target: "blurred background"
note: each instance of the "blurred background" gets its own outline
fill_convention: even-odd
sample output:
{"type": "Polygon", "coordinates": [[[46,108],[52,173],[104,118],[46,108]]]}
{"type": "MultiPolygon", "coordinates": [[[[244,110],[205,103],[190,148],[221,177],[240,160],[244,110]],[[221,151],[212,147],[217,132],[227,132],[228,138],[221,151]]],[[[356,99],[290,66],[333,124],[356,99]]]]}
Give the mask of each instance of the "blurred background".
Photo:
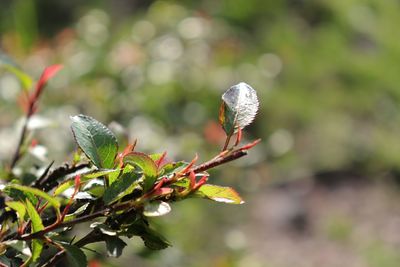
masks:
{"type": "MultiPolygon", "coordinates": [[[[225,140],[217,120],[221,94],[233,84],[244,81],[257,90],[261,109],[256,120],[245,132],[246,141],[261,137],[263,142],[250,152],[249,156],[211,172],[213,183],[234,186],[247,202],[243,205],[233,206],[194,200],[174,204],[171,214],[153,221],[174,246],[156,253],[146,250],[139,239],[131,239],[121,258],[108,260],[98,254],[87,251],[92,266],[289,267],[400,267],[400,186],[400,33],[396,28],[400,23],[400,2],[395,0],[276,0],[166,1],[92,0],[88,1],[66,0],[0,0],[0,62],[9,62],[10,58],[36,81],[45,66],[57,63],[65,65],[65,69],[51,81],[41,101],[42,105],[30,128],[42,147],[37,151],[32,151],[32,159],[39,164],[47,164],[54,158],[60,164],[71,159],[75,148],[69,128],[69,116],[79,113],[87,114],[109,125],[123,144],[127,136],[138,139],[139,149],[146,152],[167,152],[171,160],[190,160],[197,151],[202,162],[217,154],[225,140]]],[[[15,146],[22,113],[17,103],[24,86],[29,87],[29,79],[25,77],[25,85],[12,73],[2,68],[0,74],[0,161],[6,165],[15,146]]],[[[104,252],[104,246],[96,246],[97,251],[104,252]]]]}

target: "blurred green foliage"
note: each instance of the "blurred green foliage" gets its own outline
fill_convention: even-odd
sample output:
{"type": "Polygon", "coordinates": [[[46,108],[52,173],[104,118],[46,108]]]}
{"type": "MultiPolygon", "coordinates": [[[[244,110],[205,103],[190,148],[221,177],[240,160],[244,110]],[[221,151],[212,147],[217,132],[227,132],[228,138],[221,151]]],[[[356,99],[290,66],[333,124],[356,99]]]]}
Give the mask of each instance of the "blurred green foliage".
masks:
{"type": "MultiPolygon", "coordinates": [[[[236,82],[245,81],[258,91],[261,110],[254,124],[246,133],[246,138],[261,137],[263,142],[242,166],[235,166],[215,176],[222,182],[234,179],[251,201],[254,188],[241,188],[240,179],[246,179],[257,187],[274,179],[296,179],[327,171],[354,171],[373,178],[389,173],[397,175],[400,164],[400,113],[399,109],[400,95],[400,43],[396,28],[400,21],[398,0],[362,0],[312,1],[294,0],[266,1],[262,0],[148,1],[87,1],[83,4],[76,1],[21,0],[0,2],[0,47],[18,61],[26,72],[36,78],[44,67],[52,63],[62,63],[67,67],[47,90],[40,114],[59,125],[44,136],[39,128],[35,134],[49,149],[49,157],[62,161],[67,159],[64,154],[73,150],[66,117],[81,112],[105,122],[116,121],[127,128],[125,132],[116,125],[122,135],[139,138],[139,148],[154,152],[170,151],[170,157],[192,157],[192,151],[210,155],[221,145],[219,129],[215,127],[221,93],[236,82]]],[[[223,237],[195,233],[179,235],[181,245],[170,253],[158,255],[155,266],[160,258],[169,263],[164,266],[245,266],[230,258],[233,249],[219,247],[211,257],[205,257],[223,237]],[[195,265],[190,257],[202,258],[202,262],[195,265]]],[[[0,160],[7,161],[15,133],[14,122],[21,116],[15,103],[22,88],[9,72],[0,72],[0,160]]],[[[232,217],[215,216],[225,227],[242,215],[238,208],[205,208],[202,203],[182,207],[170,220],[186,229],[207,228],[208,219],[217,213],[232,217]],[[207,219],[190,216],[203,211],[207,219]]],[[[334,237],[343,238],[347,235],[347,225],[338,224],[329,230],[334,237]]],[[[378,257],[367,266],[381,266],[378,257]]],[[[177,229],[172,227],[166,231],[175,237],[177,229]]],[[[258,262],[250,266],[267,266],[258,262]]]]}

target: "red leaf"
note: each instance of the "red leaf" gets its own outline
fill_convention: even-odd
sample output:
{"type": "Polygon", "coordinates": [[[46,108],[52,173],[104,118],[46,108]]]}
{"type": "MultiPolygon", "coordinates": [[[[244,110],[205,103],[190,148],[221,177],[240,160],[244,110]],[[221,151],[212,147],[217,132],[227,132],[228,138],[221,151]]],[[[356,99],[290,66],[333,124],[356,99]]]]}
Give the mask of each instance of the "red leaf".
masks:
{"type": "Polygon", "coordinates": [[[33,95],[33,99],[37,99],[42,91],[48,80],[52,78],[57,72],[63,68],[63,66],[58,64],[57,65],[53,65],[46,68],[43,72],[37,84],[36,89],[33,95]]]}

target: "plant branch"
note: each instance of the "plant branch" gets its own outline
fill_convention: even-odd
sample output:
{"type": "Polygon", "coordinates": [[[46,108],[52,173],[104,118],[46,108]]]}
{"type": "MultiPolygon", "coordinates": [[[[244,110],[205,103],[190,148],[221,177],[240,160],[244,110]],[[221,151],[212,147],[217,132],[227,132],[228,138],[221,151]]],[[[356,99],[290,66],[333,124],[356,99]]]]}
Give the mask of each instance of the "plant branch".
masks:
{"type": "MultiPolygon", "coordinates": [[[[95,230],[93,230],[90,232],[85,236],[74,244],[74,245],[78,247],[82,247],[88,244],[93,243],[104,241],[104,235],[95,230]]],[[[49,260],[48,260],[42,265],[39,267],[48,267],[55,266],[62,258],[66,256],[66,252],[67,251],[63,250],[57,253],[49,260]]]]}
{"type": "Polygon", "coordinates": [[[22,152],[21,152],[25,139],[27,131],[27,127],[31,116],[33,113],[33,104],[29,106],[29,109],[25,117],[24,123],[19,139],[17,146],[12,158],[10,165],[10,170],[12,170],[15,166],[21,157],[22,156],[22,152]]]}
{"type": "Polygon", "coordinates": [[[90,165],[89,163],[85,163],[83,164],[72,166],[68,166],[70,165],[66,164],[55,169],[42,179],[38,179],[32,186],[41,189],[45,191],[48,191],[58,184],[55,182],[60,178],[73,173],[82,169],[89,167],[90,165]]]}

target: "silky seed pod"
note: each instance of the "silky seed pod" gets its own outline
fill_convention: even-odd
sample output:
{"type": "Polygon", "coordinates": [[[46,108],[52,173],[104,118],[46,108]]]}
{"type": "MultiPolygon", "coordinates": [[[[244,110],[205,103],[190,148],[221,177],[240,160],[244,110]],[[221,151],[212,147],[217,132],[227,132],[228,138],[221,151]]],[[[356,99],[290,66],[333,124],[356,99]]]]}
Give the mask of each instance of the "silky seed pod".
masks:
{"type": "Polygon", "coordinates": [[[233,134],[238,128],[242,129],[248,125],[253,121],[258,110],[259,103],[256,91],[246,83],[242,82],[229,88],[222,96],[222,101],[220,109],[219,119],[221,124],[227,135],[233,134]]]}

